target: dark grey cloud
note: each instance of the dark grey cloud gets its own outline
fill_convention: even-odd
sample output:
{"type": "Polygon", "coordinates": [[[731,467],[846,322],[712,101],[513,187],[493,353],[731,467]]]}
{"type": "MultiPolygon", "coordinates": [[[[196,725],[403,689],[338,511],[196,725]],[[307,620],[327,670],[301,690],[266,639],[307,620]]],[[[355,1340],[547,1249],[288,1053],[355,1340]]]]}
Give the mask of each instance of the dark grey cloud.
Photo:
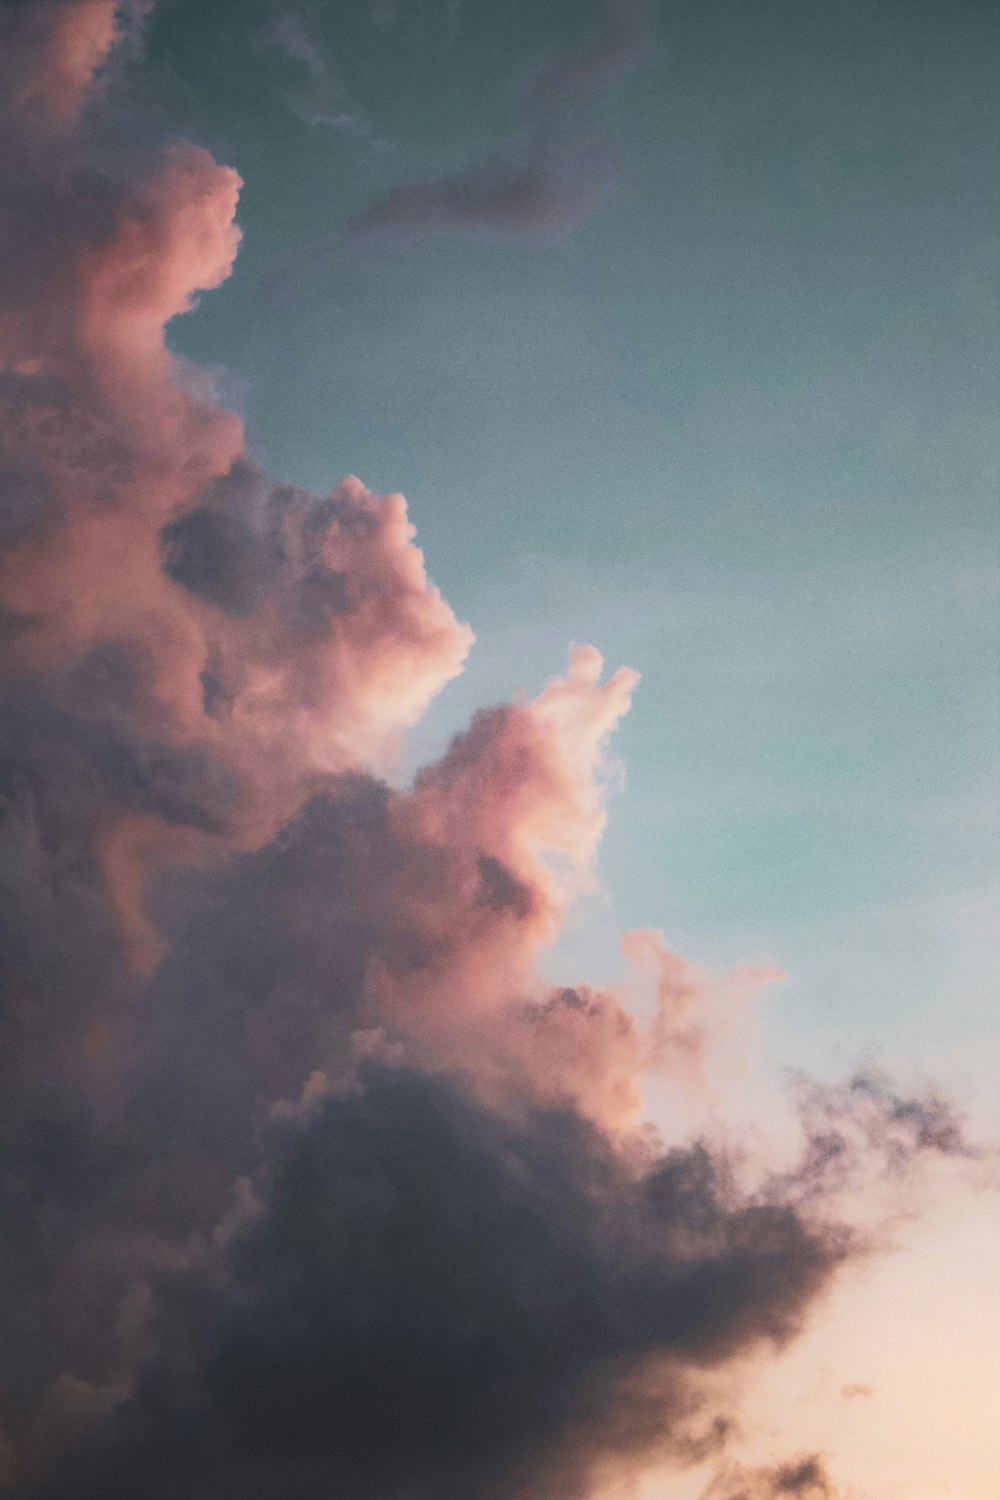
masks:
{"type": "Polygon", "coordinates": [[[38,374],[21,374],[9,371],[0,371],[0,403],[8,403],[13,406],[35,406],[66,407],[71,399],[71,389],[68,382],[55,376],[38,374]]]}
{"type": "Polygon", "coordinates": [[[964,1117],[957,1103],[930,1087],[920,1095],[903,1095],[885,1072],[871,1068],[856,1073],[843,1084],[821,1084],[799,1075],[795,1080],[798,1105],[808,1141],[807,1178],[814,1175],[819,1193],[828,1193],[835,1184],[843,1190],[851,1184],[860,1142],[881,1164],[886,1179],[905,1179],[917,1155],[960,1158],[983,1167],[987,1181],[995,1169],[995,1154],[968,1141],[964,1117]]]}
{"type": "MultiPolygon", "coordinates": [[[[703,1405],[698,1375],[762,1344],[777,1347],[795,1335],[845,1261],[871,1250],[829,1209],[860,1146],[844,1112],[861,1110],[862,1136],[886,1171],[967,1147],[952,1131],[927,1127],[932,1106],[865,1085],[810,1098],[800,1165],[746,1197],[719,1151],[703,1143],[636,1162],[572,1107],[544,1107],[520,1081],[503,1102],[485,1103],[472,1077],[447,1074],[372,1004],[366,981],[373,959],[416,976],[428,962],[421,912],[391,899],[403,887],[462,929],[460,868],[447,851],[400,833],[399,795],[367,776],[338,777],[271,843],[201,871],[179,868],[161,877],[151,907],[167,956],[148,980],[130,977],[98,873],[85,853],[90,808],[135,795],[134,778],[70,741],[72,720],[34,714],[30,822],[8,798],[2,910],[9,995],[34,996],[26,1033],[23,1000],[3,1011],[22,1073],[5,1097],[4,1264],[14,1297],[5,1307],[4,1384],[25,1393],[11,1423],[26,1463],[19,1497],[322,1496],[343,1482],[356,1497],[584,1495],[591,1470],[610,1461],[701,1461],[728,1438],[729,1416],[703,1405]],[[399,1063],[357,1062],[353,1037],[376,1026],[399,1063]],[[845,1144],[824,1149],[833,1118],[845,1144]]],[[[111,648],[85,672],[105,715],[120,715],[131,691],[128,652],[111,648]]],[[[508,872],[488,864],[463,899],[499,924],[518,897],[508,872]]]]}
{"type": "Polygon", "coordinates": [[[840,1492],[833,1484],[822,1455],[815,1453],[800,1456],[774,1465],[728,1472],[711,1484],[701,1500],[836,1500],[840,1492]]]}
{"type": "Polygon", "coordinates": [[[484,1107],[460,1080],[369,1063],[352,1079],[273,1132],[257,1207],[226,1246],[220,1266],[161,1280],[161,1333],[183,1345],[148,1371],[132,1404],[120,1414],[113,1452],[99,1450],[53,1494],[125,1496],[141,1473],[144,1495],[321,1495],[333,1484],[356,1497],[567,1496],[584,1493],[594,1463],[670,1452],[674,1437],[683,1445],[697,1404],[684,1371],[717,1364],[763,1340],[784,1343],[850,1247],[843,1233],[809,1227],[789,1206],[737,1202],[706,1149],[670,1152],[637,1178],[597,1130],[570,1111],[527,1109],[504,1115],[484,1107]]]}
{"type": "Polygon", "coordinates": [[[344,612],[351,604],[345,576],[324,561],[323,546],[327,531],[334,525],[355,536],[372,527],[372,520],[337,496],[319,497],[290,485],[275,483],[250,461],[241,458],[200,496],[198,502],[161,530],[164,572],[191,593],[237,620],[253,614],[265,601],[271,604],[284,625],[295,635],[323,631],[329,615],[344,612]]]}
{"type": "Polygon", "coordinates": [[[78,811],[86,806],[92,818],[103,805],[121,812],[154,815],[173,825],[222,832],[235,803],[239,788],[231,771],[217,762],[204,744],[180,745],[157,741],[137,733],[126,724],[137,672],[142,670],[143,651],[131,652],[126,643],[108,642],[86,654],[78,665],[51,683],[55,702],[46,704],[23,688],[10,692],[3,701],[7,722],[1,743],[9,771],[45,796],[54,785],[65,791],[78,811]]]}
{"type": "Polygon", "coordinates": [[[286,556],[282,533],[282,518],[295,493],[288,487],[274,487],[261,472],[241,460],[225,477],[215,481],[200,503],[163,529],[164,569],[168,576],[209,603],[236,617],[252,614],[265,597],[286,556]]]}
{"type": "Polygon", "coordinates": [[[0,463],[0,549],[16,545],[38,532],[45,516],[50,496],[50,485],[42,468],[26,457],[12,462],[0,463]]]}

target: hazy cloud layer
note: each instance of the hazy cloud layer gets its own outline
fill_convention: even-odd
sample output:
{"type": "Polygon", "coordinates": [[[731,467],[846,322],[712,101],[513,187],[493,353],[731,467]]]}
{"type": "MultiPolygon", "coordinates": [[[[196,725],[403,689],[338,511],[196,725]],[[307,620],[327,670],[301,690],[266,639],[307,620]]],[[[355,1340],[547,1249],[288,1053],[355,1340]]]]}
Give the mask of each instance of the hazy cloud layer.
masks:
{"type": "MultiPolygon", "coordinates": [[[[655,974],[654,1016],[641,1027],[619,991],[546,985],[536,965],[575,893],[586,888],[605,817],[606,745],[638,681],[584,645],[536,698],[487,710],[405,791],[379,779],[402,732],[460,669],[472,639],[428,580],[401,495],[375,496],[350,477],[324,497],[270,479],[245,451],[241,424],[164,346],[164,324],[228,275],[237,247],[237,174],[185,142],[122,179],[75,121],[100,108],[100,85],[131,13],[91,1],[39,3],[4,12],[4,66],[15,85],[0,192],[8,223],[0,317],[0,597],[4,611],[0,765],[0,1488],[15,1497],[307,1497],[346,1488],[361,1500],[580,1496],[647,1461],[701,1462],[726,1445],[733,1421],[707,1400],[702,1374],[794,1337],[844,1264],[872,1253],[886,1221],[878,1193],[904,1191],[923,1157],[976,1158],[947,1100],[903,1098],[872,1074],[834,1091],[803,1085],[798,1163],[748,1179],[721,1145],[694,1139],[665,1143],[641,1124],[642,1082],[651,1072],[686,1087],[711,1044],[712,980],[647,932],[630,935],[627,952],[655,974]]],[[[554,71],[550,92],[602,85],[631,55],[619,37],[604,57],[554,71]]],[[[827,1495],[812,1459],[754,1479],[746,1495],[827,1495]]],[[[751,967],[729,981],[750,993],[775,974],[751,967]]]]}

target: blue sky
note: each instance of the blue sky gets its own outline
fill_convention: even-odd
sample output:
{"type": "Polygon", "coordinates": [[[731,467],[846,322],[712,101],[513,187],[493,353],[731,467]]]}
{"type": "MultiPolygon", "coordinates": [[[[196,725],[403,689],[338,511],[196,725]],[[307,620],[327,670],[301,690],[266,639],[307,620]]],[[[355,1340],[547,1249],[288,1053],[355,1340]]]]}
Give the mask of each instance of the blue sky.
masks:
{"type": "Polygon", "coordinates": [[[680,4],[658,7],[634,66],[569,107],[557,127],[572,172],[613,163],[606,201],[558,236],[439,235],[359,248],[343,228],[398,182],[471,171],[524,136],[530,78],[599,37],[600,13],[564,5],[289,6],[292,29],[276,35],[272,9],[178,2],[154,16],[149,58],[166,110],[244,173],[244,246],[232,281],[174,327],[175,347],[218,368],[272,471],[324,490],[350,470],[376,489],[405,491],[433,577],[480,638],[464,677],[444,694],[409,746],[407,765],[432,756],[474,707],[541,684],[580,639],[641,670],[644,685],[617,742],[627,790],[614,798],[601,863],[602,895],[585,900],[552,968],[614,976],[621,928],[661,924],[671,942],[710,965],[749,955],[783,963],[791,978],[767,1003],[783,1056],[832,1061],[840,1046],[960,1059],[993,1025],[998,967],[995,908],[997,805],[996,299],[996,15],[987,4],[680,4]]]}

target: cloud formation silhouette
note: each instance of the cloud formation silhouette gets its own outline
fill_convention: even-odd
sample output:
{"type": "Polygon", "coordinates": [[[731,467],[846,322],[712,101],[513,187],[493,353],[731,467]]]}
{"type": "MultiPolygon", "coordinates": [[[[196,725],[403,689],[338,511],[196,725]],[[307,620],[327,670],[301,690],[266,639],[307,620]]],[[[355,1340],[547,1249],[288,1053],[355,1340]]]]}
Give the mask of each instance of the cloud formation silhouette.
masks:
{"type": "MultiPolygon", "coordinates": [[[[2,699],[0,750],[0,1488],[19,1500],[321,1496],[342,1485],[361,1500],[587,1494],[609,1475],[653,1459],[701,1460],[726,1442],[730,1418],[707,1405],[701,1374],[794,1337],[843,1265],[872,1245],[840,1210],[847,1189],[881,1175],[903,1180],[923,1155],[968,1155],[958,1120],[943,1100],[905,1100],[872,1076],[839,1091],[808,1091],[799,1163],[747,1189],[725,1151],[702,1140],[665,1144],[640,1126],[645,1074],[689,1077],[708,1041],[701,1015],[713,982],[649,933],[633,934],[629,951],[657,971],[656,1015],[644,1030],[616,990],[546,985],[537,960],[588,875],[605,820],[606,744],[638,681],[584,646],[535,699],[488,709],[403,791],[379,779],[400,734],[460,669],[472,638],[428,580],[401,495],[375,496],[350,477],[324,497],[270,479],[246,452],[240,421],[164,343],[164,325],[228,275],[237,247],[237,175],[191,144],[175,143],[124,179],[102,162],[98,134],[73,127],[89,108],[128,14],[92,0],[38,1],[5,13],[5,67],[18,84],[0,193],[18,228],[5,245],[0,320],[2,699]]],[[[738,982],[751,990],[774,975],[748,969],[738,982]]]]}

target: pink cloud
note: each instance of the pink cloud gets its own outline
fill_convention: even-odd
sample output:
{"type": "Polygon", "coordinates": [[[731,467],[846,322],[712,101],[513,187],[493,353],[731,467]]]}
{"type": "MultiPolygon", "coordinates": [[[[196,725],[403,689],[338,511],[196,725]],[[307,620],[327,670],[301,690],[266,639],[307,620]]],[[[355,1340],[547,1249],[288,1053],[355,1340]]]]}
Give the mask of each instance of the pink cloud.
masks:
{"type": "Polygon", "coordinates": [[[21,15],[7,23],[14,35],[14,46],[22,54],[26,75],[19,91],[19,101],[26,110],[38,112],[47,122],[66,127],[75,121],[95,83],[96,76],[120,37],[119,14],[123,7],[115,0],[50,0],[46,3],[21,7],[21,15]]]}
{"type": "MultiPolygon", "coordinates": [[[[536,697],[487,709],[405,790],[380,781],[403,733],[461,668],[473,639],[430,581],[402,495],[376,496],[350,475],[321,495],[269,478],[247,450],[242,426],[166,347],[165,326],[228,276],[238,245],[238,175],[193,145],[176,144],[123,183],[73,125],[120,31],[120,9],[40,3],[24,8],[8,67],[26,85],[0,187],[18,230],[4,246],[0,352],[0,572],[3,738],[0,742],[0,1133],[7,1153],[0,1185],[0,1388],[19,1392],[0,1437],[0,1484],[21,1500],[163,1500],[178,1494],[275,1500],[341,1485],[362,1500],[490,1495],[575,1500],[655,1459],[678,1466],[718,1456],[734,1430],[727,1411],[711,1409],[702,1377],[794,1340],[843,1266],[869,1256],[888,1220],[869,1189],[890,1184],[894,1213],[924,1158],[980,1164],[947,1100],[903,1098],[879,1076],[805,1093],[799,1156],[740,1188],[732,1151],[711,1138],[664,1140],[642,1126],[643,1084],[655,1072],[678,1092],[697,1083],[717,1035],[776,971],[752,967],[716,980],[672,952],[657,931],[628,934],[625,956],[651,975],[656,999],[647,1025],[637,1021],[633,986],[549,986],[538,969],[573,897],[590,887],[614,772],[608,746],[639,680],[583,645],[536,697]]],[[[631,43],[620,32],[554,90],[597,86],[629,64],[631,43]]],[[[751,1475],[767,1495],[823,1492],[818,1459],[751,1475]]]]}

